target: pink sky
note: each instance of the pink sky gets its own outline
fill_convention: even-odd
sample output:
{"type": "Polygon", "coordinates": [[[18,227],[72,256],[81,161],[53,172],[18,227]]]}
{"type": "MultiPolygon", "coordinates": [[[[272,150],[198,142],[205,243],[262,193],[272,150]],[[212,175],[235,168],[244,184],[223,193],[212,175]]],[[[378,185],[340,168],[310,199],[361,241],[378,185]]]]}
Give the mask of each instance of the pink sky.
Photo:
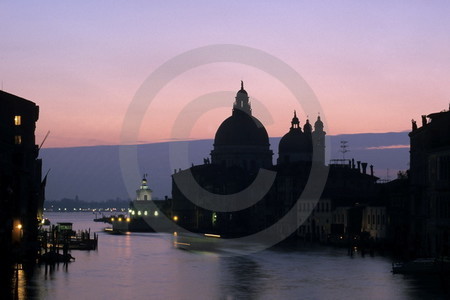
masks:
{"type": "MultiPolygon", "coordinates": [[[[235,44],[259,49],[280,59],[297,71],[315,92],[327,121],[327,134],[400,131],[409,130],[411,118],[420,119],[420,115],[447,109],[450,101],[450,2],[444,1],[308,1],[298,3],[283,1],[261,4],[257,1],[170,1],[165,2],[135,1],[121,5],[117,2],[105,1],[61,3],[56,1],[18,3],[2,1],[0,5],[0,26],[2,34],[0,41],[0,78],[4,90],[36,102],[42,109],[37,127],[37,143],[43,139],[47,131],[52,131],[44,147],[58,147],[118,144],[125,112],[139,87],[152,72],[167,61],[186,51],[213,44],[235,44]]],[[[254,105],[254,115],[264,123],[270,136],[280,136],[287,132],[294,108],[298,111],[302,125],[306,117],[300,105],[278,79],[255,68],[235,63],[216,63],[195,68],[175,78],[161,90],[148,109],[140,133],[138,143],[170,141],[173,123],[183,108],[201,95],[222,91],[237,91],[242,79],[254,105]]],[[[213,138],[219,123],[231,114],[232,96],[228,107],[205,111],[186,138],[198,139],[213,138]]],[[[315,120],[317,114],[309,112],[311,119],[315,120]]]]}

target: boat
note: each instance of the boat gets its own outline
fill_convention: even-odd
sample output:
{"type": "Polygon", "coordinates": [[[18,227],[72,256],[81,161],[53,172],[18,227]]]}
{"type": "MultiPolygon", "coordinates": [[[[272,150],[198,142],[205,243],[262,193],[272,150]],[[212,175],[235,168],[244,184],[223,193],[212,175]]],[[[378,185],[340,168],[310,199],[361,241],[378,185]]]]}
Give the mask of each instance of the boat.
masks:
{"type": "Polygon", "coordinates": [[[210,251],[215,252],[220,249],[223,242],[220,235],[207,233],[202,234],[198,233],[183,233],[173,232],[173,244],[175,248],[183,250],[196,251],[210,251]]]}

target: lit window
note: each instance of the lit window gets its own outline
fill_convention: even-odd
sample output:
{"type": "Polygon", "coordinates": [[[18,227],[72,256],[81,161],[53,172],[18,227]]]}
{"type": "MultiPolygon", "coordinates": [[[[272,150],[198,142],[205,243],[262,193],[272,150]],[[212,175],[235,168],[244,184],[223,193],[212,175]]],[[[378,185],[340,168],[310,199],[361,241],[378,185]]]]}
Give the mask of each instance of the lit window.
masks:
{"type": "Polygon", "coordinates": [[[14,123],[16,126],[21,125],[21,117],[20,115],[16,115],[14,118],[14,123]]]}
{"type": "Polygon", "coordinates": [[[20,135],[16,135],[15,138],[15,143],[16,145],[20,145],[22,143],[22,139],[20,135]]]}

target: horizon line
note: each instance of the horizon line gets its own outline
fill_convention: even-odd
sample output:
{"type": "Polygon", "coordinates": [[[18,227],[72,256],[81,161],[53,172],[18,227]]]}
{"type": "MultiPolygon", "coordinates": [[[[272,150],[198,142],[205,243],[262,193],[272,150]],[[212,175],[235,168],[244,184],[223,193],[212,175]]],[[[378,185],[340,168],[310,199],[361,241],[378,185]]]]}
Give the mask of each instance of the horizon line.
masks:
{"type": "MultiPolygon", "coordinates": [[[[55,149],[76,148],[99,147],[112,147],[131,146],[135,146],[155,144],[173,143],[180,142],[186,142],[203,141],[214,140],[214,138],[190,138],[192,139],[186,138],[188,139],[169,139],[160,141],[150,142],[141,141],[143,142],[136,141],[138,142],[131,144],[106,144],[90,145],[68,146],[42,147],[42,149],[55,149]]],[[[331,135],[326,135],[326,137],[334,137],[348,135],[362,135],[379,134],[402,133],[409,133],[411,130],[406,130],[402,131],[377,132],[353,133],[347,133],[331,135]]],[[[282,136],[275,137],[269,137],[269,139],[275,139],[282,138],[282,136]]]]}

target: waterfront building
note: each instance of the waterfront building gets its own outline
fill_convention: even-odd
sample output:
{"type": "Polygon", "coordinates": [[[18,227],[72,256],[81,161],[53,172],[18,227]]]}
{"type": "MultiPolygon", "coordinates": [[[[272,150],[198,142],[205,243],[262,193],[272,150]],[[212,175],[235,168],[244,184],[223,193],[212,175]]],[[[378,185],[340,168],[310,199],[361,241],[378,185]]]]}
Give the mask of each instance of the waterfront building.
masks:
{"type": "Polygon", "coordinates": [[[450,111],[444,111],[422,116],[422,126],[418,127],[416,121],[412,120],[412,130],[409,134],[410,140],[410,177],[411,199],[410,203],[411,223],[409,244],[416,256],[450,256],[450,111]]]}
{"type": "Polygon", "coordinates": [[[124,231],[137,232],[152,232],[156,230],[151,225],[163,218],[161,214],[167,210],[168,199],[162,200],[157,200],[152,198],[152,191],[148,184],[147,175],[145,174],[142,179],[138,189],[136,191],[136,198],[130,202],[128,213],[128,216],[118,216],[112,220],[112,227],[114,231],[119,231],[126,232],[124,231]]]}
{"type": "Polygon", "coordinates": [[[42,162],[38,157],[39,149],[35,141],[35,133],[36,123],[39,117],[39,107],[33,102],[0,90],[0,139],[0,241],[3,260],[10,255],[16,255],[16,258],[31,258],[37,255],[36,251],[38,223],[42,217],[43,202],[44,198],[43,192],[45,183],[41,182],[42,162]]]}
{"type": "Polygon", "coordinates": [[[367,206],[363,208],[362,221],[362,231],[370,233],[370,237],[377,239],[375,240],[383,239],[383,240],[387,238],[387,210],[386,206],[367,206]]]}

